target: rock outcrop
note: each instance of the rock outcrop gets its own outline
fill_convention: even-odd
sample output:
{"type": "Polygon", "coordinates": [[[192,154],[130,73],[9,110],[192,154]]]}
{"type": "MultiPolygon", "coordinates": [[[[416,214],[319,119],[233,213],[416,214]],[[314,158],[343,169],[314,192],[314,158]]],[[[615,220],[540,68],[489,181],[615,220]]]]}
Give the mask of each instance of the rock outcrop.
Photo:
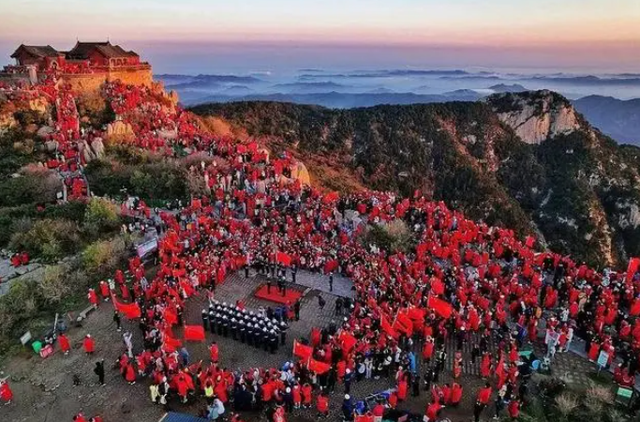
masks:
{"type": "Polygon", "coordinates": [[[500,94],[489,97],[488,102],[493,107],[501,121],[513,129],[523,142],[530,144],[538,144],[547,139],[560,135],[569,134],[581,127],[576,113],[572,105],[564,98],[550,91],[545,91],[500,94]]]}

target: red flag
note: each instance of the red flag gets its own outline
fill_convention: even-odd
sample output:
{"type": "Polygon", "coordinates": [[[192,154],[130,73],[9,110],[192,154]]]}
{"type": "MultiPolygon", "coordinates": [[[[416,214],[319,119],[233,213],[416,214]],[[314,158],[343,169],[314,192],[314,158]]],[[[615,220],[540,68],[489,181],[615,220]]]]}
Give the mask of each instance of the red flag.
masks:
{"type": "Polygon", "coordinates": [[[205,341],[205,336],[204,327],[200,325],[184,325],[184,339],[188,341],[205,341]]]}
{"type": "Polygon", "coordinates": [[[277,262],[278,262],[286,266],[290,266],[292,262],[292,258],[288,254],[281,252],[277,252],[276,257],[277,262]]]}
{"type": "Polygon", "coordinates": [[[402,331],[410,337],[413,333],[413,323],[409,317],[405,313],[399,312],[397,315],[396,320],[393,327],[398,330],[402,331]]]}
{"type": "Polygon", "coordinates": [[[166,351],[170,352],[174,352],[177,348],[182,346],[182,342],[178,339],[176,339],[168,335],[165,335],[163,342],[163,347],[166,351]]]}
{"type": "Polygon", "coordinates": [[[630,259],[626,275],[626,281],[629,282],[632,280],[640,265],[640,258],[635,257],[637,258],[634,258],[630,259]]]}
{"type": "Polygon", "coordinates": [[[381,315],[380,322],[382,330],[386,332],[387,334],[396,339],[400,336],[398,334],[396,331],[389,323],[386,319],[384,315],[381,315]]]}
{"type": "Polygon", "coordinates": [[[416,251],[417,256],[419,259],[423,257],[426,253],[428,250],[428,246],[426,243],[422,243],[417,246],[416,251]]]}
{"type": "Polygon", "coordinates": [[[164,312],[165,321],[170,325],[173,325],[177,323],[177,316],[174,312],[167,308],[164,312]]]}
{"type": "Polygon", "coordinates": [[[453,310],[452,306],[447,302],[441,299],[437,298],[433,296],[429,296],[427,306],[430,308],[434,309],[434,311],[442,317],[446,319],[450,317],[453,310]]]}
{"type": "Polygon", "coordinates": [[[297,341],[294,341],[293,350],[293,354],[303,360],[310,359],[313,353],[313,349],[311,346],[307,346],[302,344],[297,341]]]}
{"type": "Polygon", "coordinates": [[[338,268],[339,264],[337,260],[336,259],[332,259],[332,260],[327,261],[324,266],[324,271],[325,273],[329,273],[332,272],[338,268]]]}
{"type": "Polygon", "coordinates": [[[345,353],[349,353],[357,343],[357,339],[352,335],[349,333],[345,331],[343,331],[340,336],[340,340],[342,341],[342,346],[343,350],[345,353]]]}
{"type": "Polygon", "coordinates": [[[415,308],[410,308],[407,312],[408,317],[415,321],[423,321],[424,319],[424,311],[423,309],[415,308]]]}
{"type": "Polygon", "coordinates": [[[330,204],[331,202],[336,201],[339,199],[339,195],[336,191],[323,195],[322,202],[326,204],[330,204]]]}
{"type": "Polygon", "coordinates": [[[314,372],[319,375],[323,374],[329,371],[330,369],[330,365],[326,363],[321,362],[314,359],[310,359],[308,364],[308,368],[309,370],[314,372]]]}
{"type": "Polygon", "coordinates": [[[129,319],[141,318],[141,309],[137,303],[125,304],[117,301],[117,299],[112,295],[114,302],[114,306],[118,312],[122,313],[129,319]]]}

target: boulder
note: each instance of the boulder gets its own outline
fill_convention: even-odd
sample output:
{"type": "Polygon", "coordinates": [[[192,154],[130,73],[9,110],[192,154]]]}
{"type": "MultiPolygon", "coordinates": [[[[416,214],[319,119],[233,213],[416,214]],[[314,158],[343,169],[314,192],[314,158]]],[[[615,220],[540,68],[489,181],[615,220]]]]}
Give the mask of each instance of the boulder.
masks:
{"type": "Polygon", "coordinates": [[[54,132],[54,128],[46,125],[41,127],[40,127],[36,133],[39,137],[43,137],[43,138],[50,134],[54,132]]]}
{"type": "Polygon", "coordinates": [[[129,123],[125,123],[121,120],[117,120],[107,125],[107,137],[118,136],[124,136],[133,135],[133,129],[129,123]]]}
{"type": "Polygon", "coordinates": [[[298,180],[301,184],[306,185],[311,185],[310,177],[309,173],[306,167],[302,162],[299,161],[291,165],[291,177],[298,180]]]}
{"type": "Polygon", "coordinates": [[[96,158],[101,159],[104,157],[105,153],[105,149],[104,144],[102,138],[95,138],[91,143],[91,148],[96,157],[96,158]]]}

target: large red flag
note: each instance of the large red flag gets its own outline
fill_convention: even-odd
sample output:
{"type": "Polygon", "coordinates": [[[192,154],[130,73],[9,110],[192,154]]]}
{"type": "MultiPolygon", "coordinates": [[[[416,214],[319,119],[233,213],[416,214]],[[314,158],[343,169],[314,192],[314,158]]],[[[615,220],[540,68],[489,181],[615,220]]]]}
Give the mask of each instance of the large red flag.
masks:
{"type": "Polygon", "coordinates": [[[332,272],[338,268],[339,264],[337,260],[336,259],[332,259],[332,260],[327,261],[324,266],[324,271],[325,273],[329,273],[332,272]]]}
{"type": "Polygon", "coordinates": [[[630,282],[637,271],[640,265],[640,258],[635,257],[637,258],[634,258],[630,259],[626,275],[626,278],[627,282],[630,282]]]}
{"type": "Polygon", "coordinates": [[[382,316],[381,314],[380,322],[382,330],[386,332],[387,334],[396,339],[400,336],[399,335],[396,331],[389,323],[383,314],[382,316]]]}
{"type": "Polygon", "coordinates": [[[350,352],[356,344],[357,340],[354,336],[349,333],[345,331],[343,331],[340,336],[340,340],[342,341],[342,347],[345,354],[350,352]]]}
{"type": "Polygon", "coordinates": [[[281,252],[277,252],[276,257],[277,262],[278,262],[286,266],[290,266],[292,262],[292,258],[288,254],[281,252]]]}
{"type": "Polygon", "coordinates": [[[205,341],[205,336],[204,327],[200,325],[184,325],[184,339],[188,341],[205,341]]]}
{"type": "Polygon", "coordinates": [[[329,371],[330,369],[330,365],[326,363],[321,362],[314,359],[310,359],[308,364],[308,368],[309,370],[314,372],[319,375],[323,374],[329,371]]]}
{"type": "Polygon", "coordinates": [[[450,317],[453,311],[452,306],[447,302],[441,299],[437,298],[433,296],[429,296],[427,306],[433,309],[437,314],[446,319],[450,317]]]}
{"type": "Polygon", "coordinates": [[[293,350],[293,352],[294,356],[298,357],[303,360],[310,359],[313,353],[313,349],[311,346],[307,346],[302,344],[297,341],[294,341],[293,350]]]}
{"type": "Polygon", "coordinates": [[[114,306],[117,311],[122,313],[129,319],[140,318],[141,314],[141,310],[138,304],[136,303],[127,304],[119,302],[113,295],[114,306]]]}
{"type": "Polygon", "coordinates": [[[413,323],[411,319],[403,312],[399,312],[396,317],[396,320],[393,326],[396,329],[402,331],[410,337],[413,333],[413,323]]]}
{"type": "Polygon", "coordinates": [[[165,320],[169,325],[173,325],[177,323],[177,317],[176,313],[171,310],[167,308],[164,312],[164,316],[165,320]]]}
{"type": "Polygon", "coordinates": [[[176,339],[168,335],[164,335],[163,345],[163,349],[170,353],[176,351],[178,347],[182,347],[182,342],[178,339],[176,339]]]}

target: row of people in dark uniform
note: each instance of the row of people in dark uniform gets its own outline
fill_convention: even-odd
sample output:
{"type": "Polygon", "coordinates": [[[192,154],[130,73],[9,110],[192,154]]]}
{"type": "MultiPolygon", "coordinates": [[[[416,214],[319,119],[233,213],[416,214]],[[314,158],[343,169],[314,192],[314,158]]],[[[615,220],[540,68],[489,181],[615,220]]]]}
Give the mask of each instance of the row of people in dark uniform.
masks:
{"type": "Polygon", "coordinates": [[[251,346],[275,353],[280,345],[285,345],[288,326],[284,320],[270,319],[263,315],[224,303],[213,301],[208,308],[202,309],[202,320],[204,328],[214,334],[238,340],[251,346]]]}

